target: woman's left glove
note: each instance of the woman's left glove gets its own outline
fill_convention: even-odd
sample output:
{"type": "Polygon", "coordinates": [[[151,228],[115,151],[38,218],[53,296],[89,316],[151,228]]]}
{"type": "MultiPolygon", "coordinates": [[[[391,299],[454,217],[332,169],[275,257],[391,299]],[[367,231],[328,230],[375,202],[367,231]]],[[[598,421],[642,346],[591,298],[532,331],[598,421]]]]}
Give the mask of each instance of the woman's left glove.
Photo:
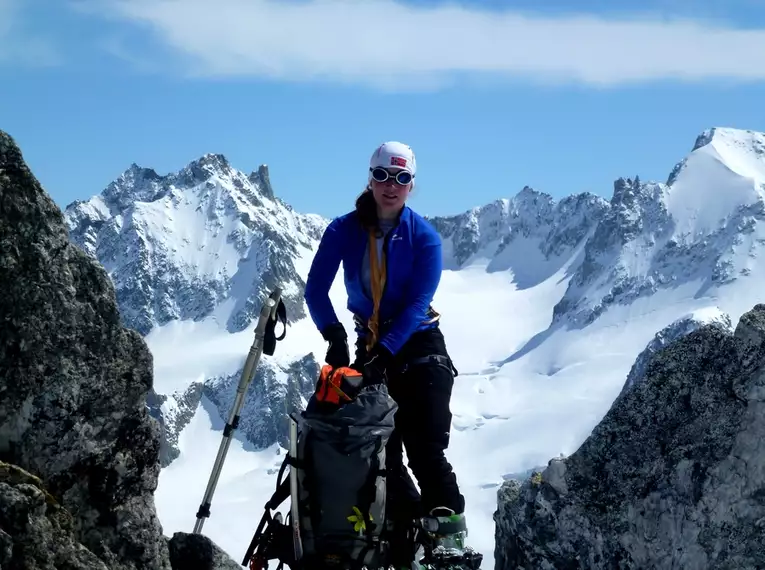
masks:
{"type": "Polygon", "coordinates": [[[347,334],[341,322],[329,326],[322,331],[322,335],[329,345],[325,358],[325,362],[334,368],[347,367],[350,363],[349,350],[347,340],[347,334]]]}

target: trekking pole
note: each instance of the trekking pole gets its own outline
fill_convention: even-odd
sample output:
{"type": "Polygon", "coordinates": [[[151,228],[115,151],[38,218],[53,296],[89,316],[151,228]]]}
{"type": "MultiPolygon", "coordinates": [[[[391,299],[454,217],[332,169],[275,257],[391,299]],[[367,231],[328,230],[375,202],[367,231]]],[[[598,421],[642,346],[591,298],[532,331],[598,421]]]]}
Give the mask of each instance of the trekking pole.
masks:
{"type": "MultiPolygon", "coordinates": [[[[298,477],[295,463],[290,465],[290,485],[291,507],[291,523],[293,535],[293,549],[295,561],[299,563],[303,556],[303,549],[298,508],[298,477]]],[[[297,440],[298,436],[297,421],[291,413],[289,417],[290,423],[289,436],[289,453],[292,460],[296,462],[298,460],[297,451],[297,440]]]]}
{"type": "Polygon", "coordinates": [[[274,353],[276,341],[283,339],[286,334],[286,309],[282,300],[280,287],[276,287],[265,301],[261,310],[259,320],[255,329],[255,337],[248,354],[239,382],[235,399],[223,432],[223,435],[202,502],[196,515],[197,519],[193,530],[194,534],[200,533],[204,523],[204,519],[209,517],[211,502],[233,434],[238,425],[246,391],[251,382],[262,353],[269,355],[274,353]],[[280,337],[275,336],[275,327],[278,319],[284,325],[284,331],[280,337]]]}

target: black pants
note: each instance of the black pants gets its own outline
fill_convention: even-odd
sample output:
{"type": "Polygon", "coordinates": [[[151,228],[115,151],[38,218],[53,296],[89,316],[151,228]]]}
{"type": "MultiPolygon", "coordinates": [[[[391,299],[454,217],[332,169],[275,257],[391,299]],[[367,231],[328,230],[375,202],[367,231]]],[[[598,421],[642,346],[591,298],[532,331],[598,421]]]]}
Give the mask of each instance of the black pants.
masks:
{"type": "MultiPolygon", "coordinates": [[[[444,453],[449,443],[452,414],[449,406],[455,375],[449,363],[414,363],[417,359],[433,355],[448,356],[443,333],[437,328],[414,333],[396,356],[393,369],[388,371],[388,387],[390,395],[398,405],[394,430],[386,448],[388,479],[389,514],[395,520],[411,520],[412,516],[427,515],[434,507],[447,507],[458,513],[464,512],[465,500],[459,489],[454,472],[444,453]],[[419,494],[403,463],[402,452],[405,447],[409,464],[420,488],[419,494]]],[[[363,336],[356,341],[356,364],[362,363],[366,353],[363,336]]]]}

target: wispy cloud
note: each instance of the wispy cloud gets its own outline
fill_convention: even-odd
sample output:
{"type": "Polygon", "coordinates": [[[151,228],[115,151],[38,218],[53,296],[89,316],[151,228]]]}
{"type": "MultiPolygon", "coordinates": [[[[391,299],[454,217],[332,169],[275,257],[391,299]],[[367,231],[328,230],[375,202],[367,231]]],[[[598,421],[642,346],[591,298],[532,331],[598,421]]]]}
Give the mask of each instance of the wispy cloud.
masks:
{"type": "Polygon", "coordinates": [[[557,17],[514,12],[484,11],[452,4],[435,7],[412,6],[389,0],[216,0],[95,0],[107,15],[144,27],[185,64],[185,73],[203,76],[256,76],[287,80],[329,80],[403,89],[434,85],[464,74],[496,78],[516,78],[607,86],[655,80],[702,80],[719,78],[752,81],[765,80],[765,29],[746,30],[715,26],[711,23],[643,15],[610,20],[596,15],[568,15],[557,17]]]}
{"type": "Polygon", "coordinates": [[[51,65],[59,62],[60,58],[48,39],[33,35],[26,26],[26,22],[22,10],[26,5],[20,0],[0,0],[0,64],[51,65]]]}

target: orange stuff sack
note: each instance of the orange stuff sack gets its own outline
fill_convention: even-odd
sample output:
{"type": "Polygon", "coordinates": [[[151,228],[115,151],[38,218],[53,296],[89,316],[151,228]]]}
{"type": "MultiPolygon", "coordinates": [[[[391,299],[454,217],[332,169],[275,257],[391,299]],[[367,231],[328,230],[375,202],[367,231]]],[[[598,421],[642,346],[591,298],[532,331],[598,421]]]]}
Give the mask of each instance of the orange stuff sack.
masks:
{"type": "Polygon", "coordinates": [[[322,367],[315,392],[316,399],[321,402],[340,405],[350,401],[354,399],[358,393],[361,387],[363,378],[362,374],[350,367],[341,367],[334,370],[328,363],[322,367]]]}

